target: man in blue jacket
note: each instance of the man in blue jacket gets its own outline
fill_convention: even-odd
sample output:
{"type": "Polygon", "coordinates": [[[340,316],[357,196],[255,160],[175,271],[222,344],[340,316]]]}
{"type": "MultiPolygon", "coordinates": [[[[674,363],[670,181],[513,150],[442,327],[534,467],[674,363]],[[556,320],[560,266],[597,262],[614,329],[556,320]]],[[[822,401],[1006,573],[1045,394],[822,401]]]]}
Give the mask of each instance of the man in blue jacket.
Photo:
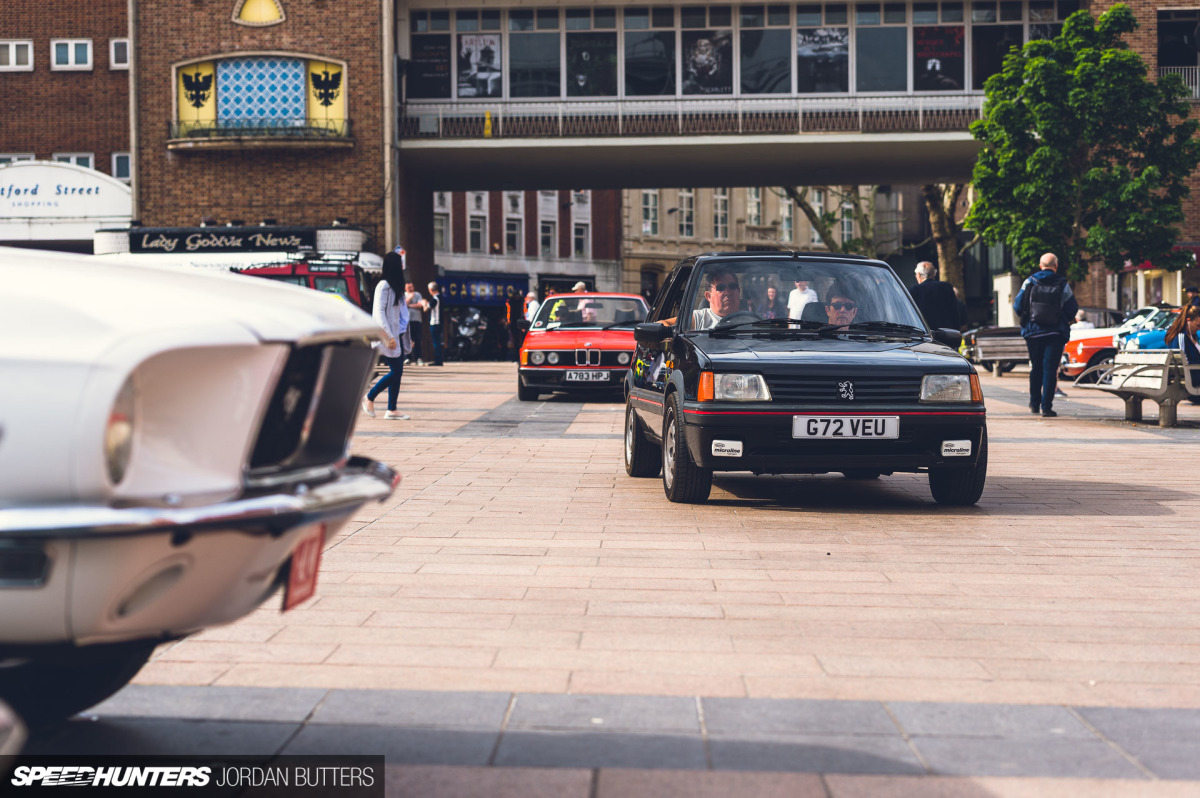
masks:
{"type": "Polygon", "coordinates": [[[1078,310],[1078,303],[1066,279],[1057,273],[1058,265],[1057,257],[1050,252],[1040,257],[1038,271],[1025,280],[1013,303],[1013,308],[1021,320],[1021,333],[1026,342],[1030,357],[1030,412],[1047,417],[1056,417],[1057,413],[1052,408],[1061,356],[1070,335],[1070,325],[1078,310]]]}

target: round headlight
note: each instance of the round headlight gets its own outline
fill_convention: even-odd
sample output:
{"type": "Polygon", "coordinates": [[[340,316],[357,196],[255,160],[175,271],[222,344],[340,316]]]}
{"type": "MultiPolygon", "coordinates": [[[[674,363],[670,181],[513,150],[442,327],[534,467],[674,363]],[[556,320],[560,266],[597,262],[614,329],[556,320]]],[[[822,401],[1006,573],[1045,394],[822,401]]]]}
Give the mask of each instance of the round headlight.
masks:
{"type": "Polygon", "coordinates": [[[541,365],[545,360],[545,352],[534,350],[529,353],[529,359],[532,364],[537,365],[541,365]]]}
{"type": "Polygon", "coordinates": [[[560,360],[558,352],[550,352],[547,356],[547,361],[551,364],[557,364],[560,360]]]}
{"type": "Polygon", "coordinates": [[[132,452],[135,415],[135,393],[132,376],[123,384],[110,411],[104,435],[104,452],[108,475],[114,485],[119,484],[125,476],[132,452]]]}
{"type": "Polygon", "coordinates": [[[621,352],[618,356],[617,360],[619,364],[624,365],[630,364],[631,357],[628,352],[621,352]]]}

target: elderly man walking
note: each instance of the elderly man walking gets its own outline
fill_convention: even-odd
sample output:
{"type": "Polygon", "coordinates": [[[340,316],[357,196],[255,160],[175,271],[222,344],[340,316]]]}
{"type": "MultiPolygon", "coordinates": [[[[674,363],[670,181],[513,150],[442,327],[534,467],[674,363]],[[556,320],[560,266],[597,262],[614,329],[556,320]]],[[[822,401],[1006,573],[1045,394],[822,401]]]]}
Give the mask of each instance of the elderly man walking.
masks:
{"type": "Polygon", "coordinates": [[[917,264],[915,271],[917,284],[913,286],[910,292],[919,309],[932,329],[946,328],[960,330],[960,317],[958,300],[951,285],[937,279],[935,266],[927,260],[917,264]]]}
{"type": "Polygon", "coordinates": [[[1070,324],[1078,312],[1078,303],[1066,279],[1058,274],[1058,259],[1053,253],[1046,253],[1040,258],[1038,271],[1025,280],[1013,303],[1013,308],[1021,320],[1021,333],[1027,345],[1031,362],[1029,404],[1031,414],[1040,412],[1043,417],[1054,417],[1058,415],[1052,408],[1059,366],[1064,347],[1070,336],[1070,324]]]}

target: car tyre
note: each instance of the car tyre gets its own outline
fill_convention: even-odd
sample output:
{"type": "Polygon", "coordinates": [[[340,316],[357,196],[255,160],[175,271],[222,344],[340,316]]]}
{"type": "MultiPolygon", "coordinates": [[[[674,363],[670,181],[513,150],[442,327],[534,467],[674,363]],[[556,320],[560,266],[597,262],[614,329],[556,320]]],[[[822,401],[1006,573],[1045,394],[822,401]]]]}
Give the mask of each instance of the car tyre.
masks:
{"type": "Polygon", "coordinates": [[[711,491],[713,469],[703,468],[693,463],[687,444],[684,430],[681,403],[678,393],[672,393],[667,401],[664,419],[662,454],[663,484],[665,494],[669,501],[679,503],[702,503],[706,501],[711,491]]]}
{"type": "Polygon", "coordinates": [[[662,466],[662,456],[660,448],[651,444],[647,439],[641,423],[631,405],[627,401],[625,415],[624,449],[626,474],[638,478],[657,477],[662,466]]]}
{"type": "Polygon", "coordinates": [[[123,688],[137,673],[153,653],[157,643],[144,641],[62,648],[51,654],[20,660],[7,665],[0,660],[0,699],[9,704],[29,727],[42,727],[62,721],[81,711],[99,703],[123,688]]]}
{"type": "Polygon", "coordinates": [[[931,468],[929,472],[929,484],[933,497],[937,503],[950,506],[969,506],[977,503],[982,494],[986,479],[988,450],[986,428],[982,434],[978,463],[974,466],[962,467],[947,467],[931,468]]]}
{"type": "Polygon", "coordinates": [[[536,401],[540,395],[538,389],[533,387],[527,387],[518,375],[517,382],[517,396],[519,401],[526,402],[536,401]]]}
{"type": "MultiPolygon", "coordinates": [[[[1092,357],[1087,364],[1088,369],[1096,366],[1105,365],[1111,369],[1115,361],[1115,350],[1103,350],[1092,357]]],[[[1106,384],[1111,384],[1111,377],[1108,371],[1098,371],[1090,373],[1087,377],[1081,384],[1097,383],[1106,384]]]]}
{"type": "Polygon", "coordinates": [[[874,469],[859,468],[857,469],[849,469],[842,471],[845,478],[853,480],[872,480],[877,479],[881,476],[882,472],[874,469]]]}

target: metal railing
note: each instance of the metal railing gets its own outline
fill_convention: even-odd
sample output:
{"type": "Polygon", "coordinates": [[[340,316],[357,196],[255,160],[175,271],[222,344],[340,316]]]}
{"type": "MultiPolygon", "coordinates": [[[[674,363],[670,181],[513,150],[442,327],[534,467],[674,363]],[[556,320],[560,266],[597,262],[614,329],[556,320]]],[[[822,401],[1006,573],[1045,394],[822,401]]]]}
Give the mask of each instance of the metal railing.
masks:
{"type": "Polygon", "coordinates": [[[267,138],[312,139],[341,139],[351,137],[351,120],[319,120],[304,118],[264,118],[260,119],[248,119],[169,122],[168,138],[176,139],[267,138]]]}
{"type": "Polygon", "coordinates": [[[402,138],[522,138],[529,137],[722,135],[863,132],[964,131],[981,115],[983,95],[953,96],[897,96],[818,98],[692,100],[549,101],[545,102],[411,102],[401,108],[399,129],[402,138]]]}
{"type": "Polygon", "coordinates": [[[1185,86],[1189,89],[1192,99],[1200,99],[1200,67],[1194,66],[1188,67],[1159,67],[1159,77],[1169,74],[1175,74],[1181,77],[1185,86]]]}

